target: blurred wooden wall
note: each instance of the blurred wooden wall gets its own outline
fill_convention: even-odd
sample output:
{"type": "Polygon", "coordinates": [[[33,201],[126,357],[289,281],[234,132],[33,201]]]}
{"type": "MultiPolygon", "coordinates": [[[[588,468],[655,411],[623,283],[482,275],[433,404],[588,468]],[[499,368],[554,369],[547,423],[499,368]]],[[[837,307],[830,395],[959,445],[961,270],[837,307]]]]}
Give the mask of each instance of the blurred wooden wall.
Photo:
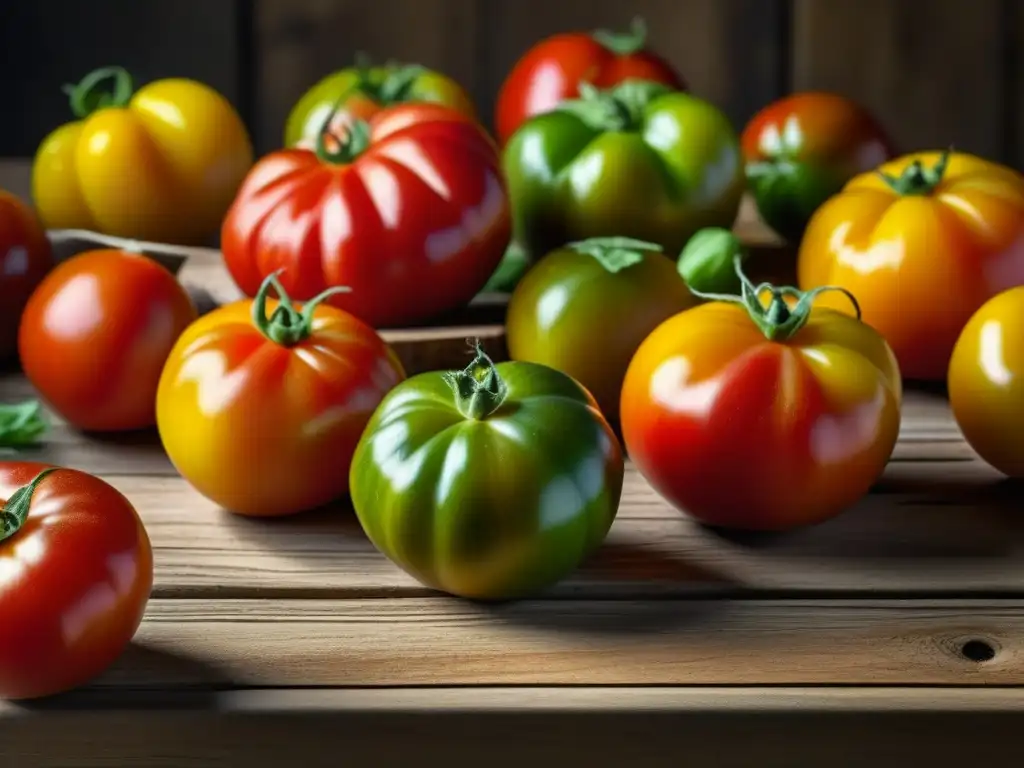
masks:
{"type": "Polygon", "coordinates": [[[470,89],[489,123],[498,85],[517,57],[539,38],[563,30],[626,26],[635,14],[648,21],[651,45],[676,63],[696,93],[722,106],[739,128],[761,106],[792,90],[827,89],[858,99],[879,115],[903,150],[956,146],[1024,169],[1024,0],[88,0],[11,1],[0,10],[0,75],[5,108],[0,123],[0,158],[28,158],[48,130],[68,118],[66,99],[59,88],[97,66],[122,63],[142,81],[173,75],[200,78],[221,90],[242,111],[261,153],[280,143],[283,123],[291,104],[320,76],[349,64],[360,50],[375,58],[415,61],[451,74],[470,89]]]}

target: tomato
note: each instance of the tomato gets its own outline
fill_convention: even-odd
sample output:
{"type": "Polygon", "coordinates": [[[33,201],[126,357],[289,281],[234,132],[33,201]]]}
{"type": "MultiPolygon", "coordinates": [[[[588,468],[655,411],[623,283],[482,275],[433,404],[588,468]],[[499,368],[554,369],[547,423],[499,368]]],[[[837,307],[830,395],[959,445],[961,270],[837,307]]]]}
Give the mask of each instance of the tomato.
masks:
{"type": "Polygon", "coordinates": [[[15,196],[0,189],[0,361],[5,361],[16,353],[18,329],[21,314],[30,295],[53,265],[53,256],[49,241],[32,209],[15,196]]]}
{"type": "Polygon", "coordinates": [[[389,64],[384,66],[358,66],[341,70],[324,77],[302,96],[290,113],[286,123],[284,142],[285,147],[300,146],[315,150],[317,139],[325,121],[329,120],[332,131],[341,132],[354,119],[368,119],[381,110],[397,104],[412,102],[437,103],[454,109],[472,120],[477,118],[476,110],[468,93],[455,81],[441,74],[418,65],[389,64]]]}
{"type": "Polygon", "coordinates": [[[819,522],[836,515],[863,496],[883,472],[899,434],[902,387],[896,358],[880,334],[848,314],[810,305],[826,288],[803,294],[792,288],[769,287],[767,301],[757,299],[757,286],[742,277],[742,296],[697,294],[711,300],[666,320],[641,344],[626,373],[621,400],[622,433],[629,456],[654,489],[682,511],[709,525],[750,530],[781,530],[819,522]]]}
{"type": "Polygon", "coordinates": [[[393,562],[427,586],[470,599],[514,599],[542,590],[569,574],[602,543],[616,515],[623,482],[623,456],[617,440],[589,393],[570,377],[547,366],[522,362],[493,363],[477,344],[476,357],[464,371],[423,373],[406,380],[386,396],[363,433],[352,463],[350,484],[353,507],[370,541],[393,562]]]}
{"type": "Polygon", "coordinates": [[[233,302],[204,315],[180,337],[165,365],[157,393],[157,426],[165,451],[181,475],[203,495],[234,513],[249,516],[280,516],[311,509],[343,496],[348,490],[348,468],[360,434],[385,394],[406,376],[396,355],[373,329],[346,312],[324,305],[328,292],[297,309],[273,274],[265,280],[255,299],[233,302]],[[280,300],[268,299],[270,288],[277,290],[280,300]]]}
{"type": "Polygon", "coordinates": [[[1020,439],[1024,431],[1024,340],[1020,331],[1024,324],[1024,285],[1001,292],[983,304],[966,323],[952,352],[948,374],[948,395],[954,417],[967,442],[984,460],[1001,472],[1011,477],[1024,478],[1024,442],[1020,439]]]}
{"type": "Polygon", "coordinates": [[[292,148],[265,156],[246,179],[225,220],[222,232],[222,251],[231,276],[245,294],[253,297],[266,276],[283,269],[279,280],[293,298],[305,301],[333,286],[346,286],[352,291],[330,297],[330,303],[377,327],[417,323],[469,303],[495,269],[509,240],[511,225],[506,191],[495,146],[479,125],[454,110],[435,104],[403,104],[380,111],[368,122],[355,121],[342,142],[325,131],[316,152],[292,148]]]}
{"type": "Polygon", "coordinates": [[[515,64],[499,90],[495,116],[496,134],[502,146],[530,117],[550,111],[561,102],[578,96],[581,83],[588,83],[601,89],[608,89],[630,79],[645,80],[664,84],[675,90],[685,90],[686,83],[670,63],[646,47],[646,25],[638,17],[627,34],[600,30],[590,33],[577,32],[557,34],[541,41],[528,50],[515,64]]]}
{"type": "Polygon", "coordinates": [[[856,102],[836,94],[821,92],[802,92],[788,96],[769,105],[754,116],[743,131],[741,141],[747,163],[746,170],[752,193],[762,219],[783,238],[794,243],[799,242],[811,216],[818,207],[841,189],[855,175],[872,170],[893,156],[891,140],[875,118],[856,102]]]}
{"type": "Polygon", "coordinates": [[[626,238],[606,238],[571,244],[544,257],[518,284],[509,301],[506,323],[508,352],[512,359],[545,364],[568,374],[584,385],[596,400],[608,421],[618,422],[619,397],[626,368],[643,339],[664,320],[697,303],[672,262],[662,254],[660,246],[626,238]]]}
{"type": "Polygon", "coordinates": [[[36,152],[32,173],[32,197],[46,228],[86,229],[120,237],[183,244],[201,244],[217,233],[220,222],[253,160],[253,150],[243,122],[226,99],[208,86],[188,79],[165,79],[150,83],[133,93],[130,74],[120,67],[95,70],[69,91],[74,121],[59,127],[45,138],[36,152]]]}
{"type": "Polygon", "coordinates": [[[23,314],[19,332],[19,352],[24,373],[45,401],[68,422],[82,430],[111,431],[142,429],[155,424],[155,394],[161,370],[178,336],[198,315],[190,296],[168,270],[147,256],[113,249],[101,249],[84,252],[56,265],[31,296],[23,314]]]}
{"type": "Polygon", "coordinates": [[[0,698],[29,699],[57,694],[87,683],[105,670],[121,655],[141,623],[153,583],[153,560],[149,537],[135,509],[121,493],[99,478],[77,470],[21,461],[0,463],[0,503],[3,527],[0,536],[0,631],[0,698]]]}
{"type": "Polygon", "coordinates": [[[556,110],[532,118],[519,129],[506,146],[502,159],[512,203],[515,240],[531,262],[569,242],[596,237],[624,236],[658,244],[668,253],[675,255],[698,229],[711,226],[732,227],[745,189],[742,159],[737,139],[726,116],[717,107],[688,93],[676,92],[654,83],[629,81],[606,92],[585,88],[583,98],[562,103],[556,110]]]}
{"type": "MultiPolygon", "coordinates": [[[[798,283],[803,290],[830,283],[850,290],[859,300],[865,321],[884,335],[896,354],[903,374],[907,379],[944,381],[954,343],[970,316],[988,299],[1008,288],[1024,284],[1024,176],[1011,169],[963,153],[921,153],[900,158],[882,166],[878,172],[857,176],[818,210],[811,221],[797,254],[798,283]]],[[[833,296],[824,295],[821,303],[846,310],[833,296]]]]}

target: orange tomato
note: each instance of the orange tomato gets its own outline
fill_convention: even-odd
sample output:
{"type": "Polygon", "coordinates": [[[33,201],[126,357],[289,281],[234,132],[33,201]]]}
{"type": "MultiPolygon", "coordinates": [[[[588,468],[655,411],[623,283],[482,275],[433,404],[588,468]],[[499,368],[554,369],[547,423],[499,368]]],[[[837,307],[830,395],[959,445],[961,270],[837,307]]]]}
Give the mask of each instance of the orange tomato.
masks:
{"type": "Polygon", "coordinates": [[[114,249],[98,249],[79,254],[53,268],[31,296],[23,314],[19,330],[19,353],[25,375],[53,409],[74,426],[84,430],[113,431],[149,428],[155,423],[155,394],[162,367],[180,333],[195,319],[197,311],[187,292],[168,270],[147,256],[114,249]]]}
{"type": "Polygon", "coordinates": [[[362,432],[381,399],[406,376],[396,355],[373,329],[352,315],[321,302],[340,289],[329,289],[297,310],[272,274],[265,279],[255,298],[228,304],[198,319],[179,339],[164,368],[157,394],[157,427],[166,452],[182,476],[207,498],[235,513],[251,516],[285,515],[320,506],[347,493],[350,462],[362,432]],[[278,291],[280,302],[267,298],[271,287],[278,291]]]}
{"type": "Polygon", "coordinates": [[[13,195],[0,190],[0,360],[5,360],[16,352],[18,331],[21,314],[32,292],[52,266],[53,258],[50,243],[37,217],[30,207],[13,195]]]}
{"type": "Polygon", "coordinates": [[[953,414],[967,442],[986,462],[1010,477],[1024,478],[1024,333],[1024,287],[1017,287],[1003,292],[989,300],[970,318],[960,335],[952,353],[948,374],[948,393],[953,414]]]}
{"type": "Polygon", "coordinates": [[[754,286],[744,279],[743,298],[697,294],[714,300],[682,312],[664,322],[641,344],[627,370],[621,397],[622,432],[629,456],[655,489],[681,510],[709,525],[752,530],[780,530],[818,522],[837,514],[862,497],[884,470],[898,437],[902,388],[898,366],[891,350],[879,333],[845,313],[810,306],[811,294],[787,307],[787,292],[792,299],[795,289],[774,289],[766,304],[754,298],[754,286]]]}
{"type": "MultiPolygon", "coordinates": [[[[1007,288],[1024,284],[1024,178],[1017,171],[965,154],[928,152],[905,156],[884,164],[875,172],[859,175],[816,211],[809,224],[798,253],[798,283],[803,290],[830,283],[850,290],[860,302],[864,320],[883,334],[895,352],[906,379],[940,380],[945,377],[953,347],[968,318],[988,299],[1007,288]]],[[[820,304],[848,311],[837,296],[821,296],[820,304]]]]}

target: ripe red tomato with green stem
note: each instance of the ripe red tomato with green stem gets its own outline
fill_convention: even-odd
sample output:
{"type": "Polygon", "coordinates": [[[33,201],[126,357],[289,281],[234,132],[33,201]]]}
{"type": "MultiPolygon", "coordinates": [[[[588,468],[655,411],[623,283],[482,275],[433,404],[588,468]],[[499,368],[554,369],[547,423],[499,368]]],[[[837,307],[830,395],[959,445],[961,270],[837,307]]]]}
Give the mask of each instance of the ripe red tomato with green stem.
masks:
{"type": "Polygon", "coordinates": [[[516,130],[530,117],[549,111],[565,100],[578,98],[581,83],[585,82],[603,90],[632,79],[656,82],[683,91],[687,84],[672,65],[647,47],[647,30],[643,19],[635,18],[628,32],[622,34],[600,29],[591,33],[577,32],[557,34],[537,43],[518,60],[502,85],[497,100],[495,123],[499,143],[504,145],[516,130]]]}
{"type": "Polygon", "coordinates": [[[152,586],[153,562],[150,540],[136,511],[125,497],[107,482],[84,472],[37,463],[16,461],[0,463],[0,647],[0,697],[8,699],[36,698],[64,692],[90,681],[114,662],[130,642],[142,619],[152,586]]]}

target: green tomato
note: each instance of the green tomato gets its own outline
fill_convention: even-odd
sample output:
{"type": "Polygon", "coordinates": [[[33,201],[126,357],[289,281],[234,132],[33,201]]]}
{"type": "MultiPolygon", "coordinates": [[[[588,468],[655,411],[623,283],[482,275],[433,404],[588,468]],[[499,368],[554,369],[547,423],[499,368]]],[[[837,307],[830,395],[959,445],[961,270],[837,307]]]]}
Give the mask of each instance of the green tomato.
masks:
{"type": "Polygon", "coordinates": [[[623,238],[597,238],[560,248],[543,257],[521,280],[510,298],[506,319],[508,351],[512,359],[549,365],[575,378],[591,392],[609,422],[618,423],[621,386],[629,363],[643,340],[662,322],[697,303],[671,261],[657,244],[623,238]]]}
{"type": "Polygon", "coordinates": [[[737,137],[726,115],[710,103],[692,95],[649,82],[629,80],[605,92],[583,86],[580,100],[565,102],[554,111],[535,116],[520,127],[505,146],[503,161],[513,213],[514,239],[533,261],[566,243],[598,237],[622,236],[659,244],[668,253],[677,254],[692,234],[707,226],[730,227],[734,223],[745,187],[744,165],[737,137]]]}
{"type": "Polygon", "coordinates": [[[350,471],[351,498],[357,516],[370,541],[391,560],[426,586],[471,599],[510,599],[528,596],[566,577],[602,543],[617,513],[624,471],[621,446],[587,391],[569,376],[545,366],[515,361],[494,365],[478,346],[476,358],[464,371],[423,373],[403,381],[385,397],[367,426],[355,452],[350,471]]]}

